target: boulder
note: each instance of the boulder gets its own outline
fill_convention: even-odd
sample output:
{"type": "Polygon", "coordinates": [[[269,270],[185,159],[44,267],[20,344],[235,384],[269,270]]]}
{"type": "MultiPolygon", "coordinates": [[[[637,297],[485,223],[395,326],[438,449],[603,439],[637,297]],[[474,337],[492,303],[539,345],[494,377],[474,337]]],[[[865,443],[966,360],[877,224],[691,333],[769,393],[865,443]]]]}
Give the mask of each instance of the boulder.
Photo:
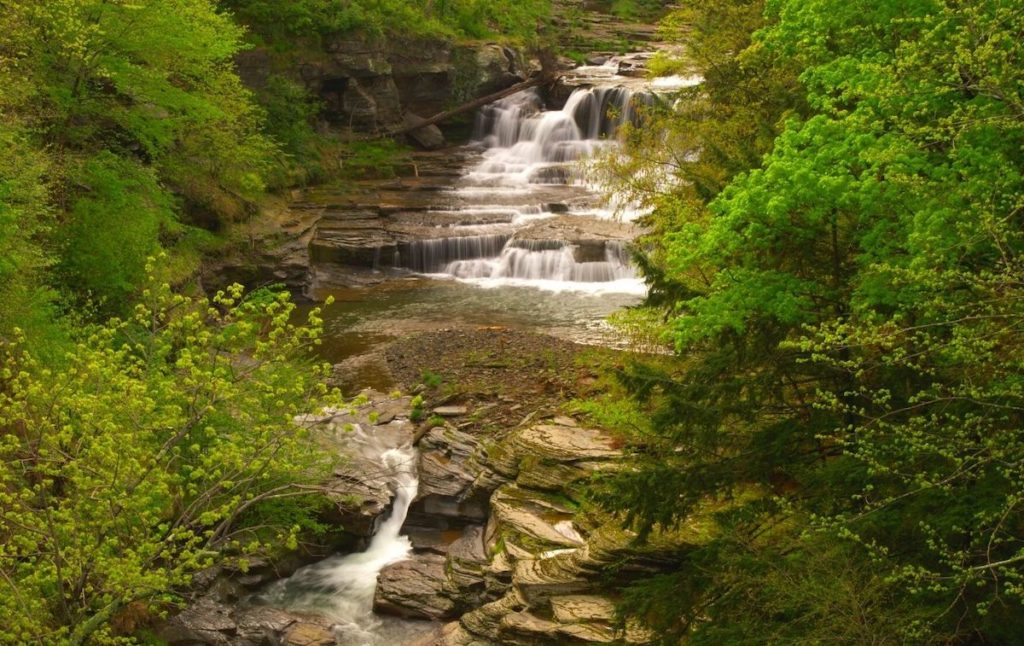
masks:
{"type": "Polygon", "coordinates": [[[571,525],[572,511],[551,497],[513,485],[507,485],[498,489],[491,498],[491,506],[494,522],[492,532],[500,537],[508,533],[525,536],[536,546],[559,547],[578,547],[583,543],[582,539],[571,525]]]}
{"type": "MultiPolygon", "coordinates": [[[[410,131],[405,135],[416,145],[425,150],[434,150],[442,148],[446,145],[446,141],[442,132],[438,126],[431,124],[410,131]]],[[[423,118],[411,112],[407,111],[403,117],[403,127],[410,128],[426,121],[423,118]]]]}
{"type": "Polygon", "coordinates": [[[234,618],[237,626],[236,632],[238,641],[247,644],[259,645],[278,642],[287,629],[299,620],[298,616],[283,610],[262,606],[253,606],[236,611],[234,618]]]}
{"type": "Polygon", "coordinates": [[[419,442],[420,456],[419,469],[420,475],[419,496],[410,513],[414,525],[444,530],[460,528],[467,524],[482,523],[488,517],[487,500],[491,489],[477,490],[474,485],[485,470],[478,457],[482,450],[476,438],[459,430],[446,426],[432,428],[419,442]]]}
{"type": "Polygon", "coordinates": [[[336,640],[332,632],[323,626],[315,623],[297,622],[287,629],[282,638],[280,643],[284,646],[335,646],[336,640]]]}
{"type": "Polygon", "coordinates": [[[203,598],[166,622],[157,630],[157,636],[170,646],[185,645],[209,645],[230,644],[229,636],[235,633],[237,626],[231,615],[231,608],[208,598],[203,598]]]}
{"type": "Polygon", "coordinates": [[[420,491],[422,495],[436,494],[441,496],[458,497],[466,493],[478,474],[479,468],[471,459],[479,447],[477,440],[469,434],[447,427],[433,427],[420,441],[420,491]]]}
{"type": "Polygon", "coordinates": [[[446,579],[444,556],[433,554],[424,554],[386,566],[380,573],[374,599],[374,611],[410,618],[438,620],[454,618],[455,603],[442,594],[446,579]]]}

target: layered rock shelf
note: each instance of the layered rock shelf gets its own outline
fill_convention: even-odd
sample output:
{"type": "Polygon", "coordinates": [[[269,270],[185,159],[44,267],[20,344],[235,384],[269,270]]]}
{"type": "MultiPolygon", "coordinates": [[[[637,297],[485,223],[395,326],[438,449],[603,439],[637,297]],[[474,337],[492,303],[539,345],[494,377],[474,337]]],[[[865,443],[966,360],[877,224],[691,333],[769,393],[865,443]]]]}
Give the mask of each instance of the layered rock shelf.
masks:
{"type": "Polygon", "coordinates": [[[461,646],[495,644],[564,644],[647,643],[651,636],[636,627],[621,628],[614,622],[614,594],[602,573],[612,564],[623,564],[624,576],[666,564],[678,551],[699,542],[704,534],[695,531],[665,538],[639,550],[633,544],[634,535],[619,528],[615,521],[578,514],[574,484],[596,470],[616,468],[622,457],[615,438],[601,431],[579,427],[573,418],[560,417],[521,427],[499,442],[488,441],[448,428],[434,428],[421,445],[420,470],[424,496],[417,504],[425,508],[429,499],[451,510],[447,527],[463,522],[461,535],[443,548],[445,529],[437,528],[438,539],[417,550],[410,561],[393,564],[382,571],[375,601],[377,612],[450,621],[435,635],[421,641],[421,646],[461,646]],[[490,489],[486,526],[480,526],[477,513],[462,517],[453,510],[490,489]]]}

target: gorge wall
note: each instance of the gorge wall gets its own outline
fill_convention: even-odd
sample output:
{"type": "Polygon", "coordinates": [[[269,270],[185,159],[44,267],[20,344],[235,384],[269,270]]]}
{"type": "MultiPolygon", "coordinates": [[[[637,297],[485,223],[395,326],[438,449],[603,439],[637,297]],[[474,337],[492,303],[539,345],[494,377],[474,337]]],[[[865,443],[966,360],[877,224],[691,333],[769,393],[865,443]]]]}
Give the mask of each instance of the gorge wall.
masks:
{"type": "Polygon", "coordinates": [[[327,39],[323,43],[299,46],[284,55],[268,47],[259,47],[242,53],[237,60],[239,74],[247,85],[257,91],[264,88],[272,75],[281,74],[299,82],[322,103],[321,116],[326,127],[351,129],[363,133],[381,131],[401,125],[409,114],[431,116],[457,104],[503,89],[525,79],[531,69],[522,51],[496,43],[459,43],[438,39],[369,39],[346,35],[327,39]]]}

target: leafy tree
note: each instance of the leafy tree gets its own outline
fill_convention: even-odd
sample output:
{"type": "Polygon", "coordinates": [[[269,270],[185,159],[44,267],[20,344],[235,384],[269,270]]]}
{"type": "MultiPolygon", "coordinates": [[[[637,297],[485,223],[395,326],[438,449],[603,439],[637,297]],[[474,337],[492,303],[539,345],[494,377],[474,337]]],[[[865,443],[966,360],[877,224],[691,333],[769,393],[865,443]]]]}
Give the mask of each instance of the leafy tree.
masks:
{"type": "Polygon", "coordinates": [[[650,232],[638,242],[647,252],[638,259],[651,287],[652,301],[674,299],[691,288],[666,274],[665,241],[686,222],[707,219],[707,205],[737,174],[758,166],[763,155],[771,150],[785,115],[806,111],[798,79],[799,67],[795,60],[751,43],[752,35],[766,24],[763,0],[721,0],[714,2],[689,4],[670,13],[661,21],[659,36],[668,41],[681,43],[680,55],[662,54],[651,63],[655,70],[702,77],[701,84],[679,91],[666,101],[640,107],[644,117],[642,127],[624,129],[626,155],[614,152],[596,162],[593,170],[611,184],[619,201],[641,204],[654,210],[643,222],[650,232]]]}
{"type": "Polygon", "coordinates": [[[673,635],[687,634],[696,643],[863,641],[1006,641],[1022,629],[1021,448],[1019,328],[1023,129],[1019,3],[782,1],[768,5],[767,24],[737,58],[768,56],[799,68],[805,107],[789,114],[760,164],[729,153],[721,141],[747,141],[752,131],[729,119],[762,99],[735,95],[727,101],[722,137],[702,126],[680,169],[706,169],[658,200],[662,244],[647,261],[660,304],[671,318],[679,363],[668,371],[637,364],[620,376],[652,414],[653,432],[637,439],[637,468],[606,477],[604,499],[645,530],[677,523],[708,498],[730,502],[720,516],[720,539],[688,555],[676,573],[639,585],[627,606],[673,635]],[[820,594],[793,594],[794,584],[820,594]]]}
{"type": "Polygon", "coordinates": [[[132,317],[85,328],[59,371],[39,364],[30,350],[16,343],[4,345],[0,377],[0,536],[0,608],[7,619],[0,629],[0,640],[7,642],[106,642],[115,638],[110,621],[129,606],[159,611],[197,570],[213,564],[226,553],[246,554],[267,542],[295,542],[294,514],[262,518],[263,528],[239,522],[265,504],[306,495],[331,462],[295,417],[320,406],[328,394],[322,383],[325,371],[306,362],[307,347],[317,342],[321,322],[313,312],[307,328],[290,323],[292,308],[285,294],[258,291],[244,298],[238,285],[208,301],[172,294],[166,285],[150,282],[132,317]]]}
{"type": "Polygon", "coordinates": [[[46,175],[50,169],[49,159],[34,146],[24,130],[13,124],[0,124],[0,146],[6,153],[0,160],[0,304],[0,336],[17,325],[30,326],[35,333],[47,326],[45,313],[48,309],[52,296],[45,286],[44,276],[51,260],[37,241],[44,236],[52,225],[53,210],[50,205],[46,175]]]}
{"type": "Polygon", "coordinates": [[[538,23],[545,21],[551,12],[551,0],[527,0],[511,4],[486,0],[432,0],[416,3],[399,0],[301,0],[285,3],[268,0],[223,0],[223,5],[257,30],[261,35],[273,41],[285,41],[292,37],[315,39],[332,35],[356,33],[373,38],[386,36],[413,37],[489,37],[500,36],[524,40],[536,39],[538,23]]]}
{"type": "Polygon", "coordinates": [[[265,175],[277,150],[260,132],[262,116],[233,70],[233,57],[242,46],[242,30],[206,0],[108,2],[97,0],[63,0],[55,2],[7,2],[0,17],[0,80],[5,88],[0,103],[5,123],[12,124],[24,156],[11,160],[4,172],[16,177],[45,166],[47,194],[32,197],[51,211],[48,231],[36,226],[44,221],[22,210],[25,227],[16,238],[39,250],[70,252],[60,257],[66,289],[88,289],[109,303],[117,303],[137,285],[146,256],[161,246],[172,246],[177,234],[171,212],[210,213],[221,219],[240,213],[241,204],[262,194],[265,175]]]}

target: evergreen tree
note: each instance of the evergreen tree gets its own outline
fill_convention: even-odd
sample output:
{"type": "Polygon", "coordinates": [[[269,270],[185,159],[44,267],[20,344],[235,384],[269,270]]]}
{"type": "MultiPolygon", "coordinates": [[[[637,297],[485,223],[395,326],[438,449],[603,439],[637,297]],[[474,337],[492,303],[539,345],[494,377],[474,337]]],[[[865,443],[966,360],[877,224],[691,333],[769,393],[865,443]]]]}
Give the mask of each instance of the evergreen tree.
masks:
{"type": "Polygon", "coordinates": [[[723,190],[691,180],[662,200],[664,255],[651,258],[655,279],[677,287],[664,301],[680,361],[670,372],[635,366],[622,379],[652,412],[655,432],[638,443],[638,467],[607,479],[604,497],[644,529],[681,522],[703,500],[726,500],[719,540],[690,554],[677,573],[640,585],[632,607],[671,631],[704,643],[922,640],[1003,639],[1021,629],[1020,469],[1018,296],[1022,151],[1021,8],[1017,2],[949,3],[779,1],[768,6],[768,25],[737,58],[769,55],[799,68],[807,110],[790,111],[766,158],[749,172],[735,174],[713,136],[688,150],[713,170],[700,176],[732,178],[723,190]],[[674,592],[643,601],[650,586],[674,592]]]}

